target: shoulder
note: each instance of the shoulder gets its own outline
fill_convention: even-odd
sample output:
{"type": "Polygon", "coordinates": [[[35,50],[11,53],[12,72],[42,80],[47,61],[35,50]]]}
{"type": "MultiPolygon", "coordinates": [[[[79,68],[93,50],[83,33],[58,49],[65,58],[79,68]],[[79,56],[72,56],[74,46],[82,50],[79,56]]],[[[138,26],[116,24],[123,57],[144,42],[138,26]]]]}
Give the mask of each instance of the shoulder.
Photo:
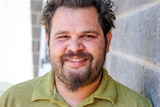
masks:
{"type": "Polygon", "coordinates": [[[122,102],[126,104],[126,107],[130,107],[128,106],[132,105],[132,107],[152,107],[152,106],[149,100],[140,94],[132,90],[127,87],[116,81],[115,80],[115,85],[117,93],[117,103],[121,103],[119,102],[123,103],[122,102]]]}
{"type": "Polygon", "coordinates": [[[15,94],[15,92],[17,92],[16,95],[18,93],[27,91],[28,92],[32,90],[35,86],[42,78],[43,77],[39,77],[37,78],[23,82],[18,84],[14,85],[5,92],[4,95],[7,94],[15,94]]]}
{"type": "Polygon", "coordinates": [[[14,107],[14,103],[16,102],[17,103],[23,103],[21,102],[25,103],[24,102],[26,103],[32,100],[29,99],[31,99],[32,93],[34,89],[34,88],[38,82],[40,82],[43,77],[39,77],[37,78],[23,82],[15,85],[10,88],[0,96],[0,106],[1,107],[1,105],[7,105],[5,104],[10,105],[11,103],[11,106],[6,106],[9,107],[14,107]]]}

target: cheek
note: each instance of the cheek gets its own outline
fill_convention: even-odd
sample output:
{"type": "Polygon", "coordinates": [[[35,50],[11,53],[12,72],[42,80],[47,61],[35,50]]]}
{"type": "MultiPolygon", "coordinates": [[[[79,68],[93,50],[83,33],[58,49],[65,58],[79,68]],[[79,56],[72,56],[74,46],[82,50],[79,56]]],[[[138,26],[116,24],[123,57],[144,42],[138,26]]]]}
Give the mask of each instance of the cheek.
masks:
{"type": "Polygon", "coordinates": [[[86,47],[89,52],[94,55],[97,55],[102,54],[103,51],[104,53],[105,49],[105,42],[103,41],[96,41],[86,44],[86,47]]]}
{"type": "Polygon", "coordinates": [[[56,42],[51,42],[50,45],[49,49],[50,47],[50,54],[53,55],[54,53],[54,56],[61,56],[65,53],[66,47],[66,45],[62,43],[56,42]]]}

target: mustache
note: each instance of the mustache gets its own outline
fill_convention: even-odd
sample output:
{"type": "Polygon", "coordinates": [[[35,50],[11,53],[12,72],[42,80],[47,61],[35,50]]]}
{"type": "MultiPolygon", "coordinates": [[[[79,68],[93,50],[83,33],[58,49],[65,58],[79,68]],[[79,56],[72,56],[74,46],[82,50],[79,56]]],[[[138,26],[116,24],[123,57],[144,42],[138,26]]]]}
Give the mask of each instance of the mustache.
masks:
{"type": "Polygon", "coordinates": [[[67,59],[71,59],[69,58],[74,57],[82,58],[85,59],[83,58],[88,59],[92,60],[93,58],[93,56],[89,53],[80,52],[76,52],[68,51],[67,53],[62,56],[62,61],[63,61],[67,59]]]}

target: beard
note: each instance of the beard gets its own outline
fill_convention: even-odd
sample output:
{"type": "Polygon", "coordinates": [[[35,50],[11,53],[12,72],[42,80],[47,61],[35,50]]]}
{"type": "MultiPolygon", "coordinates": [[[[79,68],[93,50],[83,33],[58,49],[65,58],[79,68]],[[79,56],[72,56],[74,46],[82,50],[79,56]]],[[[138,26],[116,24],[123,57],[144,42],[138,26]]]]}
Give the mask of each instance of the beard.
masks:
{"type": "Polygon", "coordinates": [[[100,54],[99,54],[97,59],[95,60],[93,60],[93,56],[90,53],[78,52],[75,53],[71,51],[68,51],[67,53],[60,57],[62,58],[59,59],[55,59],[57,58],[53,56],[51,57],[50,55],[50,61],[52,66],[53,72],[54,70],[55,75],[61,82],[65,84],[66,88],[73,91],[77,90],[79,88],[89,84],[95,81],[101,74],[103,69],[103,65],[105,60],[105,52],[103,52],[100,54]],[[66,65],[65,62],[67,60],[71,59],[72,57],[76,57],[80,59],[87,59],[87,62],[84,63],[86,64],[82,66],[77,68],[72,68],[66,65]]]}

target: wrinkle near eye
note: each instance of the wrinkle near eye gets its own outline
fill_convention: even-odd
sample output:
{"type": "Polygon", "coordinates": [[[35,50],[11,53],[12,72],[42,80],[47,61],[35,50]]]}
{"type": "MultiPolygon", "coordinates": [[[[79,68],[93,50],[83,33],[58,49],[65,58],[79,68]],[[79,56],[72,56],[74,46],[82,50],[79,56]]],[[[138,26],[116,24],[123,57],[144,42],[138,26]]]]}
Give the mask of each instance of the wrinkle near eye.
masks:
{"type": "Polygon", "coordinates": [[[65,41],[65,40],[69,39],[69,36],[65,35],[59,35],[61,36],[57,36],[56,39],[61,41],[65,41]]]}
{"type": "Polygon", "coordinates": [[[92,40],[96,38],[98,36],[90,34],[84,34],[86,35],[82,35],[81,38],[84,40],[92,40]]]}

